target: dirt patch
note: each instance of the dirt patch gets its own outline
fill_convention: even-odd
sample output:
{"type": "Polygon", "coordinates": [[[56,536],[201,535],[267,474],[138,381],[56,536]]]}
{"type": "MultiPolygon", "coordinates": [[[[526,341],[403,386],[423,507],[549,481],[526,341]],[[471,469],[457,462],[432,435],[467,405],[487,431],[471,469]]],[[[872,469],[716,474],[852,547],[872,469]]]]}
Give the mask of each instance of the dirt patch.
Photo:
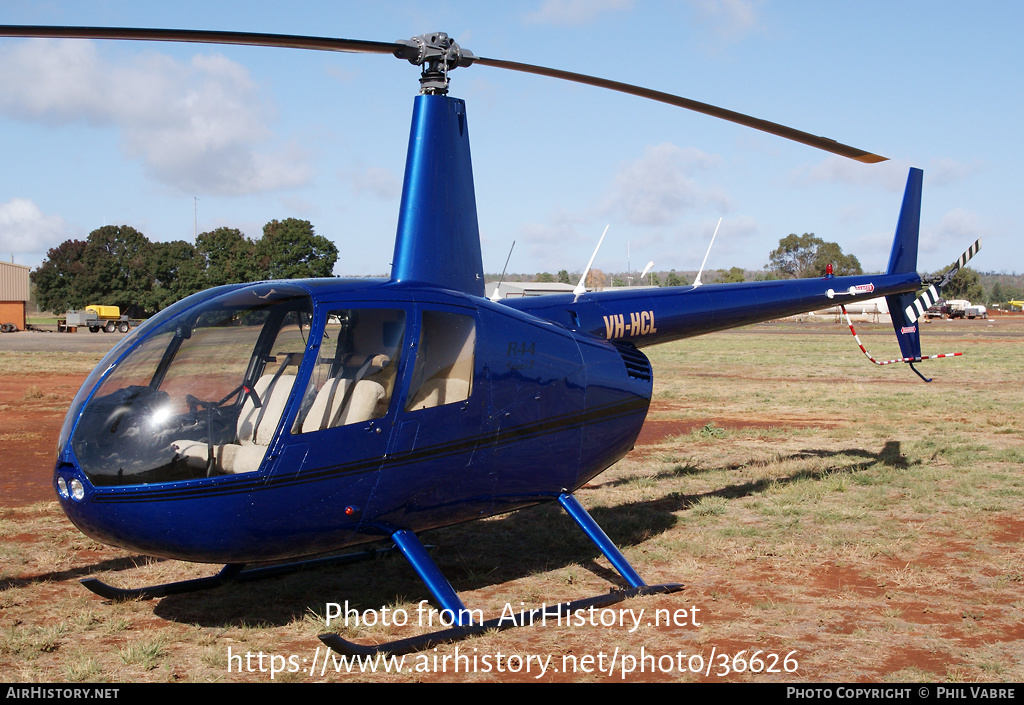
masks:
{"type": "Polygon", "coordinates": [[[789,428],[824,428],[833,427],[840,422],[818,418],[798,417],[781,415],[766,419],[748,415],[744,417],[717,416],[695,419],[660,418],[671,415],[676,407],[670,405],[655,403],[652,407],[636,442],[637,447],[658,445],[667,439],[700,431],[705,428],[719,428],[727,431],[751,429],[766,430],[789,428]]]}
{"type": "Polygon", "coordinates": [[[58,437],[67,409],[86,377],[81,375],[61,376],[0,377],[0,455],[3,459],[4,472],[0,476],[0,506],[19,506],[54,499],[54,491],[51,484],[58,437]]]}

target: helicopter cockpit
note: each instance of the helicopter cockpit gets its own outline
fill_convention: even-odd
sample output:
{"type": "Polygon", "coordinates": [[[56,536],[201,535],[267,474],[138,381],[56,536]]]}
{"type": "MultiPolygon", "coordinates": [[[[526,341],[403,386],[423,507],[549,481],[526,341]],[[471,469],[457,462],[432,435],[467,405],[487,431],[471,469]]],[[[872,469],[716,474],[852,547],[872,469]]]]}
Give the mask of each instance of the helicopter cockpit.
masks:
{"type": "Polygon", "coordinates": [[[149,484],[255,472],[259,468],[288,408],[306,350],[316,357],[291,433],[301,434],[377,418],[385,413],[394,388],[406,312],[399,309],[341,309],[329,311],[317,345],[309,346],[314,308],[309,294],[299,287],[275,284],[238,289],[213,297],[181,314],[158,321],[112,369],[85,403],[70,442],[82,470],[96,486],[149,484]]]}
{"type": "Polygon", "coordinates": [[[184,314],[165,319],[111,370],[85,405],[70,443],[82,468],[94,485],[129,485],[190,479],[218,474],[248,472],[257,469],[285,409],[308,340],[314,307],[308,294],[297,287],[274,286],[235,290],[208,300],[184,314]]]}

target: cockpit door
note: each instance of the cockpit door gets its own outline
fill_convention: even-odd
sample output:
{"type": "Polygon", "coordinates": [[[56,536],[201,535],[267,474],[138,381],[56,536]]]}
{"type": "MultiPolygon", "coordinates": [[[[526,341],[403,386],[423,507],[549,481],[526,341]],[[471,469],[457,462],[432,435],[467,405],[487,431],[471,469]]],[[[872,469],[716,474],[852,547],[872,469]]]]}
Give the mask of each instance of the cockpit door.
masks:
{"type": "Polygon", "coordinates": [[[372,515],[396,527],[427,526],[436,522],[451,523],[454,503],[470,516],[475,516],[489,508],[494,490],[491,457],[493,441],[484,431],[487,392],[486,373],[477,355],[478,318],[475,309],[450,306],[419,306],[414,330],[410,330],[408,370],[402,392],[397,428],[372,499],[372,515]]]}
{"type": "Polygon", "coordinates": [[[318,525],[309,529],[329,533],[325,521],[352,528],[357,524],[390,444],[398,406],[395,393],[403,370],[407,312],[401,307],[390,308],[353,305],[322,305],[312,341],[306,354],[311,369],[302,389],[296,391],[298,412],[288,419],[281,455],[267,482],[281,489],[294,488],[294,497],[300,498],[291,521],[295,527],[314,520],[318,525]],[[314,482],[317,491],[308,491],[314,482]]]}

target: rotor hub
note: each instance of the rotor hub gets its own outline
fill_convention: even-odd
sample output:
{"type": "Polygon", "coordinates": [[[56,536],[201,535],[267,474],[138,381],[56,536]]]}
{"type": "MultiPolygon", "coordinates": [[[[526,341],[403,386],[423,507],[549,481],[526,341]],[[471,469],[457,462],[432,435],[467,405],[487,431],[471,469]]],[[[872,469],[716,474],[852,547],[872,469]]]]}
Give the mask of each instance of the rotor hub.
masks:
{"type": "Polygon", "coordinates": [[[428,95],[432,94],[445,95],[448,91],[448,71],[458,67],[467,67],[476,60],[476,56],[467,50],[463,49],[443,31],[417,36],[407,40],[398,40],[396,44],[403,45],[394,52],[396,57],[405,59],[415,65],[421,66],[421,94],[428,95]]]}

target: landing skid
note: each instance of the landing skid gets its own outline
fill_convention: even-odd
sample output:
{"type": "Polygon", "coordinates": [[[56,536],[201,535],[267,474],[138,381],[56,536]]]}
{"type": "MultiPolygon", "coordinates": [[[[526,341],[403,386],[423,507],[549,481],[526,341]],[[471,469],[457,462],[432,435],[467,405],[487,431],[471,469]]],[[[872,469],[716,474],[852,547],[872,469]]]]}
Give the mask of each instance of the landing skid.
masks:
{"type": "Polygon", "coordinates": [[[342,565],[372,559],[390,552],[394,549],[390,547],[384,549],[368,550],[360,552],[245,570],[245,563],[226,564],[217,575],[200,578],[132,589],[114,587],[95,578],[87,578],[80,581],[83,586],[102,597],[115,601],[125,601],[139,599],[149,599],[210,589],[230,583],[252,581],[291,573],[310,568],[332,565],[342,565]]]}
{"type": "Polygon", "coordinates": [[[559,619],[572,615],[575,611],[608,606],[633,597],[676,592],[683,589],[684,585],[673,583],[648,586],[600,527],[572,495],[565,493],[558,496],[559,503],[595,544],[630,586],[627,590],[614,590],[606,594],[522,612],[515,616],[506,615],[480,623],[473,623],[470,611],[466,609],[454,590],[413,532],[405,530],[396,531],[391,537],[426,585],[443,611],[448,613],[455,626],[447,629],[376,645],[361,645],[346,640],[334,633],[320,635],[321,642],[338,653],[347,656],[399,655],[417,652],[442,644],[460,641],[492,631],[499,631],[553,620],[557,624],[559,619]]]}
{"type": "Polygon", "coordinates": [[[321,634],[320,641],[339,654],[350,656],[399,655],[419,652],[442,644],[460,641],[492,631],[499,631],[542,623],[558,624],[560,617],[563,621],[577,611],[609,606],[630,598],[647,595],[672,593],[684,589],[682,584],[664,584],[614,591],[610,593],[522,612],[514,616],[503,616],[478,624],[461,626],[377,645],[367,646],[348,641],[335,634],[321,634]]]}

